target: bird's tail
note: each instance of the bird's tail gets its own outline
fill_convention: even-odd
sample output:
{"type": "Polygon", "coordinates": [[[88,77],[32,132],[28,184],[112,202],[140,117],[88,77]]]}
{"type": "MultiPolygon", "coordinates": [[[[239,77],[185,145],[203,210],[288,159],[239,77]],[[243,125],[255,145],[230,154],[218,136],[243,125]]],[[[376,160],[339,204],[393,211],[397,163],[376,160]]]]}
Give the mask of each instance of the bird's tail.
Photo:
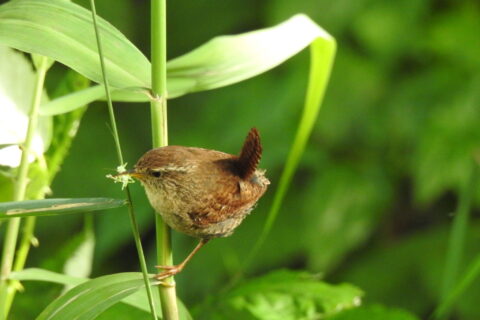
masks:
{"type": "Polygon", "coordinates": [[[252,128],[249,132],[246,138],[238,159],[238,166],[239,176],[243,179],[249,179],[254,173],[259,163],[261,157],[262,151],[262,147],[259,134],[256,128],[252,128]]]}

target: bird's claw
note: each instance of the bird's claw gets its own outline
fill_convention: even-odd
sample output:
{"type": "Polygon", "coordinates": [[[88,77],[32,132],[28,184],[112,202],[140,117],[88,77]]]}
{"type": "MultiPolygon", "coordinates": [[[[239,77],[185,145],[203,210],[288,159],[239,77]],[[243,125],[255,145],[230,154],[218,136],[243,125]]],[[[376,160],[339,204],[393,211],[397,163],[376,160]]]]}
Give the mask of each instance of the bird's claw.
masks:
{"type": "Polygon", "coordinates": [[[184,266],[178,265],[169,265],[167,266],[155,266],[155,268],[163,270],[163,272],[160,272],[153,277],[157,280],[162,280],[175,275],[182,271],[183,267],[184,266]]]}

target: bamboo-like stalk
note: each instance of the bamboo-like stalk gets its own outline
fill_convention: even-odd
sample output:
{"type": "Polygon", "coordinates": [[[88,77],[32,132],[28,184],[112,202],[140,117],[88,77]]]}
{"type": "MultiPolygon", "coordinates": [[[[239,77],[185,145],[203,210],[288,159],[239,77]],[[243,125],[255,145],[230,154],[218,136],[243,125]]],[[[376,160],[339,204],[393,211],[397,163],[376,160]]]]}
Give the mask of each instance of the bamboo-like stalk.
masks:
{"type": "MultiPolygon", "coordinates": [[[[101,42],[101,37],[98,28],[96,18],[96,9],[94,0],[90,0],[90,2],[96,37],[99,54],[100,62],[105,89],[109,114],[111,128],[113,133],[118,161],[120,165],[124,164],[123,156],[121,148],[120,140],[116,124],[112,101],[109,88],[108,78],[106,72],[101,42]]],[[[142,245],[138,228],[138,225],[132,202],[132,200],[129,188],[126,186],[125,190],[128,206],[128,211],[131,223],[132,231],[144,280],[152,318],[156,320],[157,318],[152,292],[148,275],[148,271],[142,245]]]]}
{"type": "MultiPolygon", "coordinates": [[[[166,50],[167,46],[166,21],[166,0],[152,0],[151,5],[151,51],[152,73],[152,89],[153,95],[158,99],[152,99],[151,104],[151,116],[152,140],[154,148],[168,145],[167,114],[167,78],[166,63],[167,59],[166,50]]],[[[155,214],[156,230],[157,260],[159,265],[173,265],[170,229],[161,218],[159,214],[155,214]]],[[[175,287],[173,277],[165,279],[165,285],[159,286],[159,290],[163,316],[165,320],[178,320],[178,310],[175,287]]]]}
{"type": "MultiPolygon", "coordinates": [[[[29,120],[25,140],[22,146],[23,151],[15,185],[14,194],[14,201],[21,201],[25,199],[26,190],[28,183],[28,173],[29,163],[28,158],[31,153],[31,146],[34,134],[36,130],[38,122],[38,113],[41,101],[44,82],[47,71],[49,67],[48,59],[45,57],[41,57],[38,65],[32,102],[29,114],[29,120]]],[[[0,273],[0,319],[7,319],[8,315],[16,288],[12,285],[16,282],[9,281],[8,278],[12,270],[14,260],[14,256],[20,225],[20,218],[12,218],[8,222],[3,249],[0,273]]]]}

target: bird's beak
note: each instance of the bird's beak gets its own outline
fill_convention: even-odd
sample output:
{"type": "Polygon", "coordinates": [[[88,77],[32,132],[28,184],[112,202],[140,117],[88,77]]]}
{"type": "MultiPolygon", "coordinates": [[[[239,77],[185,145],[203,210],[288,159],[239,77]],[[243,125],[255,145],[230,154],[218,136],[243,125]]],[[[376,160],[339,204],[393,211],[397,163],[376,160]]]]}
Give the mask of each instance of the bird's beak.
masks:
{"type": "Polygon", "coordinates": [[[145,175],[142,173],[138,172],[134,169],[130,169],[132,170],[128,170],[121,173],[119,173],[113,176],[116,177],[126,175],[130,175],[128,176],[135,178],[140,179],[145,175]]]}

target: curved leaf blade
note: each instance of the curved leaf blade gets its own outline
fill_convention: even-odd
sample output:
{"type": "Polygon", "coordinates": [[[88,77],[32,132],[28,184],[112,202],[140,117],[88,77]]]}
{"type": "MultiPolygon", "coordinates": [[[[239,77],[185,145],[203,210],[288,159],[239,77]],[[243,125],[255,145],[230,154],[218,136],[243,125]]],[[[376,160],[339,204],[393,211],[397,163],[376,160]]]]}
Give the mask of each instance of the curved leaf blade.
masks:
{"type": "Polygon", "coordinates": [[[9,275],[9,279],[21,281],[39,281],[50,282],[59,284],[75,286],[83,283],[89,279],[81,278],[63,274],[43,269],[35,268],[28,268],[17,272],[13,272],[9,275]]]}
{"type": "Polygon", "coordinates": [[[220,36],[213,39],[196,49],[167,63],[169,98],[176,97],[191,92],[208,90],[236,83],[260,74],[279,65],[305,48],[317,39],[333,42],[333,38],[307,16],[303,14],[299,14],[275,26],[238,35],[220,36]]]}
{"type": "Polygon", "coordinates": [[[443,319],[447,318],[448,314],[451,310],[455,303],[466,290],[480,275],[480,254],[476,256],[473,262],[468,265],[466,271],[460,278],[456,284],[436,308],[433,315],[434,319],[443,319]]]}
{"type": "MultiPolygon", "coordinates": [[[[263,73],[279,65],[299,52],[314,42],[335,46],[335,41],[331,36],[308,17],[304,15],[296,15],[286,21],[276,26],[236,35],[221,36],[217,37],[188,53],[172,60],[167,63],[167,74],[168,98],[179,97],[188,93],[213,89],[239,82],[263,73]]],[[[72,110],[78,105],[82,105],[103,97],[103,88],[97,87],[63,97],[61,101],[53,100],[43,107],[48,110],[44,114],[56,114],[72,110]]],[[[118,90],[113,93],[113,99],[117,101],[148,101],[149,96],[133,91],[118,90]]],[[[113,76],[109,73],[109,80],[113,76]]]]}
{"type": "Polygon", "coordinates": [[[46,103],[41,105],[40,114],[46,116],[57,115],[70,112],[75,110],[92,102],[99,99],[104,96],[104,86],[100,85],[96,85],[77,91],[70,93],[52,100],[46,103]]]}
{"type": "MultiPolygon", "coordinates": [[[[32,0],[20,0],[6,3],[0,6],[0,43],[26,52],[39,54],[50,57],[66,65],[96,82],[101,82],[101,75],[91,13],[82,7],[71,2],[59,0],[40,1],[32,0]]],[[[150,87],[150,64],[144,55],[121,33],[105,20],[99,18],[99,26],[102,37],[106,66],[108,70],[110,85],[114,87],[150,87]]]]}
{"type": "Polygon", "coordinates": [[[65,214],[78,213],[115,208],[125,205],[125,200],[106,198],[68,198],[64,199],[52,199],[32,200],[9,202],[0,202],[0,219],[17,217],[38,216],[43,216],[65,214]]]}
{"type": "Polygon", "coordinates": [[[284,199],[288,191],[289,187],[304,151],[317,119],[323,100],[329,80],[334,61],[336,50],[336,43],[333,37],[323,34],[327,33],[320,28],[317,32],[315,37],[310,46],[311,60],[307,90],[302,114],[295,137],[290,150],[276,190],[274,195],[273,202],[268,213],[266,221],[262,231],[249,255],[245,260],[244,267],[247,267],[258,252],[269,233],[280,211],[284,199]]]}
{"type": "Polygon", "coordinates": [[[37,318],[37,320],[75,319],[80,320],[86,320],[93,319],[111,306],[144,287],[144,281],[141,273],[120,273],[101,277],[87,281],[73,288],[63,295],[52,302],[37,318]]]}
{"type": "MultiPolygon", "coordinates": [[[[48,270],[35,268],[31,268],[16,272],[12,272],[8,278],[23,281],[42,281],[60,284],[67,286],[76,286],[89,280],[88,279],[76,277],[54,272],[48,270]]],[[[146,312],[150,311],[145,290],[138,290],[138,291],[124,298],[121,302],[137,308],[146,312]]],[[[179,311],[180,320],[191,320],[192,318],[184,304],[178,299],[179,311]]],[[[158,295],[158,291],[154,289],[153,293],[155,298],[154,301],[159,303],[158,295]]],[[[160,304],[156,306],[157,310],[161,310],[160,304]]],[[[138,273],[140,277],[142,275],[138,273]]]]}

